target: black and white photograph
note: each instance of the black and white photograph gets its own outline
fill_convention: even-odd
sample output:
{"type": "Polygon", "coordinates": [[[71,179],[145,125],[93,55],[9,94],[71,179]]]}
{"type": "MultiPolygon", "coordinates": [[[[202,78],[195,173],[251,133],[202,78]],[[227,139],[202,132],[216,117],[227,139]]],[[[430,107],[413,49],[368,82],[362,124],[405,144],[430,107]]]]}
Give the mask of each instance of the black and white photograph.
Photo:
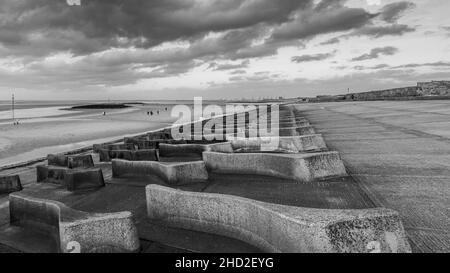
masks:
{"type": "Polygon", "coordinates": [[[153,259],[174,272],[230,272],[239,268],[251,272],[267,272],[282,268],[283,255],[301,254],[450,253],[450,0],[21,0],[0,0],[0,255],[25,253],[98,254],[164,255],[153,259]]]}

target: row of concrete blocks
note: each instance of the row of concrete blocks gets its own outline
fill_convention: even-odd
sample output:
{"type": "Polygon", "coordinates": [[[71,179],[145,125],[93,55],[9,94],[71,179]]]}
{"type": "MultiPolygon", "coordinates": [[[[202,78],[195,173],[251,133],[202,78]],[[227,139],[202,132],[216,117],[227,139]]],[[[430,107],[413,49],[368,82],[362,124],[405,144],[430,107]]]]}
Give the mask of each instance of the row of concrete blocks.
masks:
{"type": "Polygon", "coordinates": [[[203,161],[176,163],[168,163],[152,161],[142,161],[142,162],[122,160],[113,160],[112,166],[113,176],[117,178],[123,177],[138,176],[156,175],[169,184],[174,185],[204,182],[208,181],[208,172],[227,174],[246,174],[261,175],[281,178],[291,180],[298,182],[309,182],[334,177],[346,176],[346,170],[338,152],[332,152],[301,154],[251,153],[235,153],[203,152],[203,161]]]}
{"type": "Polygon", "coordinates": [[[295,153],[311,151],[320,151],[328,149],[321,135],[317,134],[312,135],[281,137],[259,137],[255,138],[237,137],[228,136],[223,139],[223,141],[218,143],[205,141],[186,141],[158,142],[154,144],[150,141],[145,144],[149,146],[151,145],[159,149],[160,156],[167,156],[167,154],[175,154],[180,155],[185,153],[190,154],[192,153],[201,155],[202,152],[211,150],[217,147],[223,147],[222,152],[243,152],[247,151],[260,152],[266,151],[271,152],[284,152],[295,153]],[[176,152],[176,148],[180,149],[180,152],[176,152]],[[231,148],[227,146],[231,144],[231,148]]]}
{"type": "Polygon", "coordinates": [[[47,157],[48,166],[49,165],[62,167],[66,167],[70,169],[85,168],[90,168],[94,167],[94,163],[91,155],[90,154],[82,155],[76,155],[70,156],[72,155],[56,154],[49,154],[47,157]]]}
{"type": "MultiPolygon", "coordinates": [[[[277,205],[234,196],[218,194],[186,192],[156,185],[147,185],[146,190],[146,201],[149,220],[168,226],[209,233],[234,238],[252,245],[265,252],[305,253],[367,253],[371,252],[388,253],[404,253],[411,252],[399,215],[394,211],[387,209],[339,210],[327,210],[277,205]]],[[[59,202],[33,198],[23,193],[12,193],[10,197],[10,225],[42,231],[58,239],[59,252],[137,252],[140,248],[138,232],[130,212],[94,214],[73,210],[59,202]]]]}
{"type": "Polygon", "coordinates": [[[94,189],[105,186],[105,184],[102,170],[94,167],[94,163],[91,155],[79,155],[75,156],[57,155],[48,155],[47,160],[49,165],[40,165],[36,167],[37,179],[37,183],[48,183],[61,185],[69,191],[74,191],[94,189]]]}
{"type": "MultiPolygon", "coordinates": [[[[308,120],[298,117],[291,116],[278,120],[273,123],[269,122],[268,126],[271,126],[279,130],[282,135],[289,136],[295,136],[311,134],[315,134],[314,130],[310,125],[308,120]]],[[[125,144],[132,144],[140,149],[149,149],[158,148],[145,142],[153,140],[163,140],[170,141],[172,138],[171,132],[173,128],[168,128],[163,130],[142,135],[132,138],[125,138],[125,144]]],[[[260,120],[252,121],[243,123],[235,118],[236,123],[234,129],[238,131],[232,135],[240,134],[244,137],[249,137],[253,136],[258,137],[262,137],[269,136],[264,134],[264,132],[256,132],[259,125],[260,120]],[[246,132],[242,132],[243,129],[246,132]]],[[[231,133],[223,129],[218,129],[217,132],[211,132],[221,139],[231,133]]],[[[188,125],[180,125],[179,128],[185,128],[186,126],[190,126],[191,135],[194,135],[195,123],[188,125]]],[[[223,120],[222,128],[225,128],[226,124],[226,118],[219,118],[219,120],[223,120]]],[[[94,150],[100,149],[100,145],[94,146],[94,150]]],[[[209,121],[205,120],[203,125],[209,121]]]]}
{"type": "MultiPolygon", "coordinates": [[[[222,147],[221,152],[244,152],[248,151],[259,152],[283,152],[294,153],[314,151],[322,151],[327,149],[326,145],[321,135],[317,134],[310,135],[283,137],[261,137],[253,138],[237,137],[227,136],[222,142],[196,141],[188,141],[184,140],[174,141],[141,141],[142,146],[158,148],[160,156],[191,154],[196,154],[201,155],[202,152],[212,150],[221,151],[215,147],[222,147]]],[[[105,146],[105,150],[113,151],[116,150],[129,150],[124,148],[133,140],[126,139],[125,144],[121,144],[105,146]]]]}
{"type": "Polygon", "coordinates": [[[159,161],[159,155],[157,149],[135,150],[116,150],[102,149],[98,149],[99,157],[100,162],[109,162],[113,159],[121,159],[133,161],[159,161]]]}
{"type": "MultiPolygon", "coordinates": [[[[103,180],[103,176],[101,174],[101,180],[98,174],[98,170],[74,170],[82,168],[82,169],[94,167],[94,163],[91,155],[77,155],[73,156],[60,154],[51,154],[47,156],[48,166],[37,166],[37,178],[38,182],[51,181],[54,183],[60,183],[66,185],[69,189],[74,190],[78,189],[80,187],[85,188],[87,184],[93,184],[88,179],[88,183],[85,182],[86,177],[92,179],[92,173],[96,173],[97,177],[93,180],[98,180],[97,184],[103,180]]],[[[10,176],[0,176],[0,194],[5,194],[23,190],[20,178],[17,174],[10,176]]]]}
{"type": "MultiPolygon", "coordinates": [[[[158,149],[150,149],[134,150],[122,149],[129,144],[119,144],[112,146],[110,145],[104,148],[98,149],[100,160],[100,162],[109,162],[113,159],[120,159],[132,161],[159,161],[159,156],[179,156],[200,155],[204,151],[233,152],[230,143],[197,144],[174,144],[158,143],[158,149]]],[[[148,141],[149,143],[153,141],[148,141]]]]}
{"type": "MultiPolygon", "coordinates": [[[[263,137],[272,136],[278,134],[281,136],[298,136],[316,134],[315,129],[311,126],[297,126],[288,126],[268,128],[256,127],[243,127],[231,132],[225,129],[219,130],[211,130],[211,132],[202,132],[205,134],[210,136],[214,135],[215,140],[222,140],[227,138],[227,136],[248,137],[246,138],[257,137],[263,137]]],[[[194,130],[190,130],[188,134],[185,133],[180,135],[187,139],[189,138],[196,139],[193,138],[196,134],[194,130]]]]}
{"type": "MultiPolygon", "coordinates": [[[[96,149],[99,154],[101,162],[109,162],[113,159],[123,159],[133,161],[158,161],[160,156],[166,157],[175,156],[189,156],[194,155],[201,156],[204,151],[213,151],[226,153],[263,152],[296,153],[302,152],[321,151],[328,149],[321,135],[305,135],[307,136],[285,137],[271,137],[249,138],[229,138],[229,141],[209,144],[169,144],[172,143],[195,143],[195,141],[159,142],[146,141],[145,145],[157,146],[159,149],[146,149],[140,150],[128,149],[130,144],[119,144],[104,146],[101,148],[96,149]]],[[[204,143],[202,140],[196,143],[204,143]]]]}

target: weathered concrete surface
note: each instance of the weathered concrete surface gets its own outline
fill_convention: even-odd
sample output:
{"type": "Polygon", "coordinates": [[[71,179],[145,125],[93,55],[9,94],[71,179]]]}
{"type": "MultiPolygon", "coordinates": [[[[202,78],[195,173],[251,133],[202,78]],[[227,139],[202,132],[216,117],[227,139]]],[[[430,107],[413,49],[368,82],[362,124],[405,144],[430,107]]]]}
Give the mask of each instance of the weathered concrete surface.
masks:
{"type": "Polygon", "coordinates": [[[73,156],[69,156],[68,159],[68,167],[72,169],[77,168],[90,168],[94,167],[94,164],[92,156],[89,154],[86,155],[73,156]]]}
{"type": "Polygon", "coordinates": [[[241,134],[245,133],[245,137],[262,137],[273,136],[273,132],[277,132],[278,130],[278,135],[281,136],[297,136],[312,135],[316,134],[316,132],[312,126],[301,126],[297,127],[293,127],[287,128],[289,127],[276,128],[276,126],[273,130],[275,131],[267,130],[269,131],[263,130],[250,128],[245,130],[246,131],[239,133],[241,134]]]}
{"type": "Polygon", "coordinates": [[[187,144],[187,141],[185,140],[162,139],[154,139],[150,140],[139,138],[124,138],[124,143],[133,145],[136,147],[140,150],[153,149],[158,149],[160,143],[175,144],[187,144]]]}
{"type": "Polygon", "coordinates": [[[113,150],[135,150],[135,146],[134,145],[129,143],[124,143],[126,144],[106,144],[108,145],[100,144],[94,144],[93,147],[93,151],[96,153],[98,153],[100,149],[113,150]]]}
{"type": "Polygon", "coordinates": [[[64,167],[68,167],[68,156],[63,154],[49,154],[48,156],[47,154],[47,159],[48,165],[64,167]]]}
{"type": "Polygon", "coordinates": [[[167,163],[147,161],[137,162],[121,160],[113,160],[112,165],[113,177],[132,176],[136,176],[155,175],[161,178],[170,185],[174,185],[194,183],[205,182],[208,180],[208,175],[204,161],[177,163],[167,163]]]}
{"type": "Polygon", "coordinates": [[[344,165],[340,158],[339,153],[335,152],[329,152],[305,154],[282,154],[260,153],[237,153],[231,154],[208,152],[203,152],[203,159],[208,169],[213,172],[222,173],[251,174],[264,175],[283,178],[293,180],[300,182],[310,182],[318,179],[322,179],[331,177],[346,176],[346,171],[344,165]]]}
{"type": "Polygon", "coordinates": [[[101,149],[99,150],[100,162],[109,162],[113,159],[121,159],[133,161],[158,161],[159,159],[158,154],[156,149],[142,150],[113,150],[101,149]]]}
{"type": "Polygon", "coordinates": [[[48,165],[72,168],[90,168],[94,167],[94,163],[91,155],[90,154],[82,155],[76,155],[72,156],[61,154],[49,154],[47,157],[48,165]]]}
{"type": "Polygon", "coordinates": [[[35,180],[39,183],[44,183],[63,184],[64,179],[68,169],[64,167],[54,166],[48,165],[50,166],[40,165],[36,167],[36,169],[37,179],[35,180]]]}
{"type": "Polygon", "coordinates": [[[62,167],[54,166],[47,166],[41,165],[36,167],[37,177],[37,183],[50,183],[64,186],[67,190],[71,191],[75,191],[89,189],[93,189],[101,187],[105,185],[103,174],[101,168],[81,169],[70,169],[62,167]]]}
{"type": "MultiPolygon", "coordinates": [[[[131,211],[136,219],[141,240],[142,252],[189,252],[212,253],[254,253],[260,251],[254,247],[239,240],[217,235],[171,227],[150,221],[147,216],[144,187],[149,184],[158,184],[168,186],[164,180],[156,176],[112,178],[111,164],[104,164],[98,163],[98,155],[94,155],[94,160],[102,169],[107,187],[103,187],[94,191],[84,191],[80,193],[72,193],[57,185],[36,183],[36,171],[34,166],[1,172],[2,176],[19,173],[23,185],[29,193],[32,188],[34,197],[59,201],[74,209],[89,212],[106,212],[131,211]]],[[[294,183],[290,180],[265,176],[234,174],[213,174],[209,174],[208,183],[202,183],[179,185],[173,187],[186,190],[228,194],[244,197],[261,201],[285,205],[329,209],[362,209],[375,207],[373,203],[359,187],[352,177],[345,177],[329,179],[312,183],[294,183]]],[[[4,246],[8,241],[13,245],[21,245],[13,249],[28,249],[28,252],[48,252],[42,248],[49,242],[47,237],[42,238],[33,233],[26,236],[22,233],[13,236],[9,233],[0,232],[0,251],[11,251],[4,246]]],[[[0,225],[7,225],[9,221],[8,195],[0,195],[0,225]]],[[[181,161],[192,160],[200,160],[202,158],[194,159],[183,157],[181,161]]]]}
{"type": "Polygon", "coordinates": [[[23,189],[20,178],[18,175],[13,175],[11,176],[0,176],[0,194],[6,194],[18,191],[20,191],[23,189]]]}
{"type": "Polygon", "coordinates": [[[193,154],[199,155],[201,156],[203,152],[208,151],[227,153],[232,153],[233,149],[230,142],[223,142],[225,143],[203,144],[179,144],[177,145],[160,143],[159,148],[159,152],[160,156],[168,157],[173,156],[190,156],[193,154]]]}
{"type": "Polygon", "coordinates": [[[90,169],[76,170],[71,170],[66,173],[64,177],[64,184],[69,191],[75,191],[89,189],[94,189],[105,186],[103,174],[101,169],[97,168],[90,169]]]}
{"type": "Polygon", "coordinates": [[[327,148],[326,144],[321,135],[310,135],[306,136],[282,137],[273,137],[251,138],[237,138],[231,141],[232,146],[235,152],[260,152],[265,151],[267,152],[296,153],[308,151],[317,151],[326,150],[327,148]]]}
{"type": "Polygon", "coordinates": [[[166,129],[163,130],[163,131],[148,133],[146,136],[147,140],[164,139],[171,139],[171,131],[166,129]]]}
{"type": "Polygon", "coordinates": [[[125,212],[97,214],[73,210],[62,203],[55,201],[35,198],[23,192],[11,194],[9,204],[11,225],[9,232],[17,226],[17,232],[21,232],[22,229],[30,229],[34,231],[38,231],[48,236],[50,240],[56,240],[56,247],[59,247],[53,251],[64,252],[81,251],[81,253],[104,252],[135,252],[139,250],[139,240],[137,230],[135,226],[130,212],[125,212]],[[76,249],[78,244],[81,249],[76,249]]]}
{"type": "Polygon", "coordinates": [[[249,243],[267,252],[307,253],[344,253],[366,253],[374,251],[388,253],[406,253],[411,251],[401,222],[396,212],[388,209],[350,210],[325,210],[283,206],[227,195],[189,192],[177,190],[157,185],[147,185],[146,191],[148,215],[150,219],[164,222],[169,225],[232,237],[249,243]]]}
{"type": "Polygon", "coordinates": [[[414,252],[450,252],[450,128],[450,101],[397,101],[307,104],[297,106],[323,136],[330,148],[340,151],[349,172],[379,205],[399,211],[414,252]]]}
{"type": "Polygon", "coordinates": [[[301,127],[285,128],[280,128],[279,130],[280,136],[298,136],[311,135],[316,134],[316,132],[312,126],[299,126],[301,127]]]}

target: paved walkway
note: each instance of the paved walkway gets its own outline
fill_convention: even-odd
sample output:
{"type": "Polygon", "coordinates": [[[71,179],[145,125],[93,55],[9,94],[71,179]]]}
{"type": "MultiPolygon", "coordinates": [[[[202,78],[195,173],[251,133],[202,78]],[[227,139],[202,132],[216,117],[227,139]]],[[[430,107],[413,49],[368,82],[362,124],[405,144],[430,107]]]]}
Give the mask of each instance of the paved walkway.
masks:
{"type": "Polygon", "coordinates": [[[417,101],[395,102],[386,101],[384,102],[355,102],[304,104],[298,106],[318,132],[323,134],[327,145],[332,149],[340,151],[343,159],[350,172],[377,204],[399,211],[408,234],[414,252],[450,252],[450,101],[417,101]]]}

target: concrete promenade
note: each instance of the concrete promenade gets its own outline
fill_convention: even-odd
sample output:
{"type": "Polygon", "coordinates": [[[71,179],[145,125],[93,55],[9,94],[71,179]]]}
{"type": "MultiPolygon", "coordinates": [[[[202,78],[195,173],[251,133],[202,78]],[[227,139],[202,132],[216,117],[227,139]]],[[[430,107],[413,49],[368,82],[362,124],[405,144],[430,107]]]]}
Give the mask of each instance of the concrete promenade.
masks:
{"type": "Polygon", "coordinates": [[[321,133],[330,149],[339,151],[349,172],[377,205],[397,210],[400,214],[414,252],[450,252],[450,101],[446,101],[410,101],[394,102],[390,101],[302,104],[297,107],[316,129],[317,133],[321,133]]]}
{"type": "MultiPolygon", "coordinates": [[[[305,104],[297,105],[298,115],[307,118],[317,133],[323,134],[329,150],[339,152],[350,175],[307,183],[302,183],[268,176],[210,173],[208,182],[177,186],[173,188],[195,192],[231,195],[275,204],[310,208],[333,209],[368,209],[378,207],[385,207],[399,212],[406,230],[413,252],[450,252],[450,246],[450,186],[450,101],[418,101],[396,102],[356,102],[305,104]]],[[[170,186],[158,176],[112,178],[111,163],[99,162],[99,156],[94,154],[95,166],[102,169],[107,186],[97,190],[83,193],[72,193],[53,185],[36,185],[36,165],[1,171],[0,175],[19,175],[25,190],[37,197],[57,201],[77,210],[95,213],[130,211],[134,215],[143,252],[257,252],[261,251],[248,244],[231,238],[178,228],[173,228],[147,218],[147,214],[144,187],[150,184],[170,186]]],[[[45,252],[46,242],[34,233],[24,237],[3,236],[0,240],[0,252],[10,252],[23,248],[39,246],[29,252],[45,252]]],[[[9,224],[9,208],[8,195],[3,193],[0,197],[0,228],[9,224]]],[[[193,155],[187,158],[161,157],[160,162],[187,162],[203,160],[200,155],[193,155]]]]}

